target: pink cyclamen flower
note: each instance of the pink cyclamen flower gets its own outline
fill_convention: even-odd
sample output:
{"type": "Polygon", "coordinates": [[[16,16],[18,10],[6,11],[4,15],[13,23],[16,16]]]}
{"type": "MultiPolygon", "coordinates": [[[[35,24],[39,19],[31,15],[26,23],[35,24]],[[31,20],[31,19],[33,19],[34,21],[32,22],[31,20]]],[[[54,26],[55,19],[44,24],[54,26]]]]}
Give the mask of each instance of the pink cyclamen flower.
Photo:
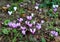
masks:
{"type": "Polygon", "coordinates": [[[55,31],[52,31],[49,33],[54,34],[55,34],[55,31]]]}
{"type": "Polygon", "coordinates": [[[39,3],[36,3],[36,6],[39,6],[39,3]]]}
{"type": "Polygon", "coordinates": [[[41,20],[42,25],[45,21],[43,20],[41,20]]]}
{"type": "Polygon", "coordinates": [[[14,23],[10,22],[8,24],[9,27],[12,27],[12,24],[14,23]]]}
{"type": "Polygon", "coordinates": [[[20,22],[24,21],[23,20],[23,18],[16,19],[20,22]]]}
{"type": "Polygon", "coordinates": [[[58,32],[55,32],[55,36],[58,36],[58,32]]]}
{"type": "Polygon", "coordinates": [[[41,29],[41,24],[37,23],[36,27],[38,30],[41,29]]]}
{"type": "Polygon", "coordinates": [[[56,12],[57,10],[57,8],[53,8],[53,11],[56,12]]]}
{"type": "Polygon", "coordinates": [[[31,25],[30,21],[25,21],[26,25],[29,25],[27,26],[32,27],[32,23],[31,25]]]}
{"type": "Polygon", "coordinates": [[[16,28],[21,25],[18,23],[9,22],[8,25],[10,27],[16,28]]]}
{"type": "Polygon", "coordinates": [[[26,34],[26,30],[22,30],[22,34],[25,35],[26,34]]]}
{"type": "Polygon", "coordinates": [[[58,36],[58,32],[54,31],[49,32],[54,36],[58,36]]]}
{"type": "Polygon", "coordinates": [[[12,23],[12,27],[14,28],[18,28],[17,27],[16,23],[12,23]]]}
{"type": "Polygon", "coordinates": [[[28,20],[32,20],[32,16],[28,16],[26,17],[28,20]]]}
{"type": "Polygon", "coordinates": [[[36,31],[36,29],[31,29],[30,27],[30,31],[33,35],[36,31]]]}
{"type": "Polygon", "coordinates": [[[32,24],[28,24],[29,27],[32,27],[32,24]]]}
{"type": "Polygon", "coordinates": [[[42,9],[39,9],[40,12],[42,12],[42,9]]]}
{"type": "Polygon", "coordinates": [[[29,21],[25,21],[25,25],[26,23],[27,25],[31,22],[29,21]]]}
{"type": "Polygon", "coordinates": [[[21,26],[21,24],[20,23],[16,23],[17,26],[21,26]]]}
{"type": "Polygon", "coordinates": [[[9,8],[11,6],[8,4],[5,6],[9,8]]]}
{"type": "Polygon", "coordinates": [[[21,29],[24,30],[27,28],[24,26],[25,27],[21,26],[21,29]]]}

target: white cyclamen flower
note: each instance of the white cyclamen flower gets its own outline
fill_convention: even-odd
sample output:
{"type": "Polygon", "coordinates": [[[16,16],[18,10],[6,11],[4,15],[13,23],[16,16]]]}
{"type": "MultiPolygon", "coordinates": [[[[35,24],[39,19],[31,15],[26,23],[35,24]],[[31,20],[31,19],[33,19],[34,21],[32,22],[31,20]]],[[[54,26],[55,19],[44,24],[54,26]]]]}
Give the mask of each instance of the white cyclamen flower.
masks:
{"type": "Polygon", "coordinates": [[[53,5],[53,8],[58,8],[58,5],[53,5]]]}
{"type": "Polygon", "coordinates": [[[34,15],[34,13],[31,13],[32,18],[34,15]]]}
{"type": "Polygon", "coordinates": [[[12,11],[8,11],[8,14],[11,15],[12,13],[12,11]]]}
{"type": "Polygon", "coordinates": [[[38,9],[40,7],[36,6],[35,5],[35,9],[38,9]]]}
{"type": "Polygon", "coordinates": [[[15,12],[17,9],[17,7],[14,7],[15,12]]]}
{"type": "Polygon", "coordinates": [[[58,5],[54,5],[57,7],[58,9],[58,5]]]}

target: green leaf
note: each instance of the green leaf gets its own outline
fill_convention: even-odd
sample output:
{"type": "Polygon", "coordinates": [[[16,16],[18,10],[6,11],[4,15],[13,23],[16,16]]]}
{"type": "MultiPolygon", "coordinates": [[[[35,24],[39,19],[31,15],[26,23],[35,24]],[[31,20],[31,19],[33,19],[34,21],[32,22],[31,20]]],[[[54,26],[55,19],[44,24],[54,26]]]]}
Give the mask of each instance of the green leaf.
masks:
{"type": "Polygon", "coordinates": [[[19,0],[19,2],[23,2],[25,0],[19,0]]]}
{"type": "Polygon", "coordinates": [[[39,8],[41,8],[45,7],[45,4],[41,4],[40,3],[39,8]]]}
{"type": "Polygon", "coordinates": [[[41,42],[46,42],[45,38],[43,36],[41,39],[41,42]]]}
{"type": "Polygon", "coordinates": [[[55,18],[58,18],[58,13],[57,11],[54,15],[55,18]]]}
{"type": "Polygon", "coordinates": [[[59,32],[60,35],[60,29],[58,28],[54,29],[58,32],[59,32]]]}
{"type": "Polygon", "coordinates": [[[7,34],[9,34],[10,30],[9,30],[5,28],[3,30],[2,28],[2,33],[7,34]]]}
{"type": "Polygon", "coordinates": [[[15,36],[12,40],[12,42],[16,42],[16,38],[15,36]]]}
{"type": "Polygon", "coordinates": [[[56,31],[60,31],[60,29],[56,28],[56,31]]]}
{"type": "Polygon", "coordinates": [[[4,25],[6,25],[11,21],[7,19],[7,20],[4,21],[4,25]]]}
{"type": "Polygon", "coordinates": [[[12,11],[14,12],[13,6],[14,7],[19,7],[18,3],[10,3],[12,4],[10,8],[9,6],[9,9],[7,10],[12,11]]]}
{"type": "Polygon", "coordinates": [[[35,4],[35,0],[32,0],[32,4],[35,4]]]}
{"type": "Polygon", "coordinates": [[[20,14],[25,13],[25,11],[22,7],[19,11],[20,14]]]}
{"type": "Polygon", "coordinates": [[[41,39],[41,42],[46,42],[45,38],[43,36],[41,39]]]}
{"type": "Polygon", "coordinates": [[[50,8],[49,13],[52,13],[54,11],[51,9],[50,8]]]}
{"type": "Polygon", "coordinates": [[[15,29],[13,29],[12,32],[16,33],[19,32],[15,29]]]}
{"type": "Polygon", "coordinates": [[[21,35],[23,34],[18,35],[20,36],[20,38],[24,37],[21,35]]]}
{"type": "Polygon", "coordinates": [[[33,23],[34,20],[32,20],[29,22],[33,23]]]}

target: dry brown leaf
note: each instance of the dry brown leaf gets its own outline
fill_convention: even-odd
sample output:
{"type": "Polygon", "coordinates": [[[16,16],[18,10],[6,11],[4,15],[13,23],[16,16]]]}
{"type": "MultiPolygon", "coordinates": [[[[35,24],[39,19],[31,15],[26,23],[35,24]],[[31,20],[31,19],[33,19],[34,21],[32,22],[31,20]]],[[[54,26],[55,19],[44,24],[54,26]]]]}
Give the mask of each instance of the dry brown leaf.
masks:
{"type": "Polygon", "coordinates": [[[26,14],[22,14],[22,17],[26,17],[26,14]]]}
{"type": "Polygon", "coordinates": [[[60,42],[60,36],[56,37],[55,38],[55,42],[60,42]]]}
{"type": "Polygon", "coordinates": [[[2,11],[5,12],[6,12],[8,8],[6,7],[2,7],[2,11]]]}

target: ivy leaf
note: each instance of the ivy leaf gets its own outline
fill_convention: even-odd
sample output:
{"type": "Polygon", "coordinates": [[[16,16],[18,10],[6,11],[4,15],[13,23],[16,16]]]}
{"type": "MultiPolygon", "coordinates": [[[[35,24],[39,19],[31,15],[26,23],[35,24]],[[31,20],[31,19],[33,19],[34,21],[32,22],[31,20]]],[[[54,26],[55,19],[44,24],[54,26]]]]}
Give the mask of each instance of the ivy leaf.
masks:
{"type": "Polygon", "coordinates": [[[58,32],[59,32],[60,35],[60,29],[58,28],[54,29],[58,32]]]}
{"type": "Polygon", "coordinates": [[[41,39],[41,42],[46,42],[45,38],[43,36],[41,39]]]}
{"type": "Polygon", "coordinates": [[[56,28],[56,31],[60,31],[60,29],[56,28]]]}
{"type": "Polygon", "coordinates": [[[7,34],[9,34],[10,30],[9,30],[5,28],[6,29],[2,29],[2,33],[7,34]]]}
{"type": "Polygon", "coordinates": [[[4,23],[4,25],[6,25],[11,21],[9,20],[5,20],[4,23]]]}

